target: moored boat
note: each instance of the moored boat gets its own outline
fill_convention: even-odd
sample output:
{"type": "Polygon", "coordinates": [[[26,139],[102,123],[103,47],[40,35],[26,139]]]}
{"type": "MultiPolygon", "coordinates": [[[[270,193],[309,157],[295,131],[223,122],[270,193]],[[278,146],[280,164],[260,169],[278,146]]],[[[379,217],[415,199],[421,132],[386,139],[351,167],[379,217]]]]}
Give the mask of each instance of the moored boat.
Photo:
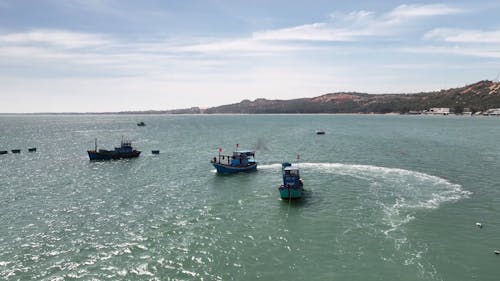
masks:
{"type": "Polygon", "coordinates": [[[22,151],[19,149],[14,149],[10,151],[13,153],[19,153],[22,151]]]}
{"type": "Polygon", "coordinates": [[[32,148],[28,148],[28,152],[36,152],[36,148],[34,147],[32,148]]]}
{"type": "Polygon", "coordinates": [[[284,162],[286,163],[282,163],[282,170],[283,184],[279,188],[280,195],[282,199],[290,200],[295,199],[299,199],[302,197],[304,189],[303,188],[303,182],[300,177],[299,166],[294,166],[290,163],[284,162]]]}
{"type": "Polygon", "coordinates": [[[257,167],[257,163],[255,160],[255,151],[245,150],[238,150],[239,145],[237,143],[237,150],[231,155],[221,155],[222,149],[219,148],[219,155],[213,158],[211,162],[216,169],[217,173],[224,174],[230,174],[240,172],[256,171],[257,167]]]}
{"type": "Polygon", "coordinates": [[[137,126],[145,126],[146,124],[145,123],[141,121],[142,122],[137,123],[137,126]]]}
{"type": "Polygon", "coordinates": [[[122,139],[120,147],[115,147],[114,150],[97,149],[97,138],[95,141],[95,150],[87,150],[90,160],[109,160],[113,159],[132,158],[138,157],[142,151],[140,151],[133,149],[131,141],[125,141],[122,139]]]}
{"type": "Polygon", "coordinates": [[[323,130],[317,130],[316,133],[318,135],[324,135],[325,133],[325,131],[323,130]]]}
{"type": "Polygon", "coordinates": [[[0,155],[5,154],[9,153],[7,152],[9,151],[3,151],[5,150],[1,151],[0,150],[0,155]]]}

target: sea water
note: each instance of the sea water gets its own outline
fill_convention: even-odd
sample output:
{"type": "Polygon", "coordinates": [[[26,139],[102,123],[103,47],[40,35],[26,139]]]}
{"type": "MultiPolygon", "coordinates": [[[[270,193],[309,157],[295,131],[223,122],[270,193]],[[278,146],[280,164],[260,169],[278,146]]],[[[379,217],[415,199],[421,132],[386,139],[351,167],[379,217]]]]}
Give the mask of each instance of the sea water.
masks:
{"type": "Polygon", "coordinates": [[[498,280],[500,258],[493,251],[500,248],[500,129],[500,118],[439,116],[318,115],[146,115],[22,116],[0,116],[0,150],[22,149],[21,154],[0,155],[0,280],[498,280]],[[243,149],[256,149],[258,172],[219,176],[209,162],[221,149],[230,155],[237,144],[243,149]],[[306,191],[303,200],[291,202],[281,200],[278,191],[281,180],[281,165],[283,161],[298,163],[306,191]],[[136,159],[90,162],[85,150],[94,148],[94,138],[98,139],[98,146],[110,150],[124,137],[143,153],[136,159]],[[315,135],[317,129],[325,130],[326,135],[315,135]],[[27,153],[28,147],[37,147],[37,152],[27,153]],[[145,121],[146,127],[135,126],[138,121],[145,121]],[[150,150],[160,150],[160,155],[152,155],[150,150]]]}

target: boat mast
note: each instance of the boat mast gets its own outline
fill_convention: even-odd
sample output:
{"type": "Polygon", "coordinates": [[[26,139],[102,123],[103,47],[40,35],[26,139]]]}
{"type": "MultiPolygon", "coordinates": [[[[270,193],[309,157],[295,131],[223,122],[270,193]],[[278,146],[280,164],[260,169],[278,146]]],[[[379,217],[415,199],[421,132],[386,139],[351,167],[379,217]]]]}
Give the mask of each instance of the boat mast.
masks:
{"type": "Polygon", "coordinates": [[[95,138],[95,151],[97,151],[97,138],[95,138]]]}

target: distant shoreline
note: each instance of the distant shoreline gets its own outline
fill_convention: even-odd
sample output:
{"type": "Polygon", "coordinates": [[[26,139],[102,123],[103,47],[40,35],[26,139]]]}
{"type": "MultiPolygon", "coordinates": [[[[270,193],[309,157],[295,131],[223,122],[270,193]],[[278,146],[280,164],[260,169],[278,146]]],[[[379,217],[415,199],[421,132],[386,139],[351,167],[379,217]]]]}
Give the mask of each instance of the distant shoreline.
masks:
{"type": "Polygon", "coordinates": [[[368,116],[415,116],[438,117],[495,117],[497,116],[479,115],[451,114],[446,115],[430,114],[414,114],[392,113],[190,113],[192,114],[184,113],[117,113],[111,112],[109,113],[0,113],[0,117],[17,116],[109,116],[113,115],[132,116],[158,116],[162,115],[175,116],[211,116],[250,115],[283,115],[281,116],[292,115],[296,116],[301,115],[328,115],[347,116],[351,115],[368,116]]]}
{"type": "Polygon", "coordinates": [[[68,116],[95,115],[190,115],[236,114],[240,115],[247,114],[273,114],[277,115],[286,114],[345,114],[368,115],[372,114],[383,115],[387,114],[400,115],[461,115],[500,115],[500,82],[484,80],[464,87],[423,93],[403,94],[371,94],[352,92],[346,92],[330,93],[311,98],[304,98],[285,100],[272,100],[259,98],[252,101],[245,99],[238,103],[229,104],[205,108],[197,107],[167,110],[129,110],[114,112],[42,112],[20,113],[0,113],[1,116],[14,115],[64,115],[68,116]]]}

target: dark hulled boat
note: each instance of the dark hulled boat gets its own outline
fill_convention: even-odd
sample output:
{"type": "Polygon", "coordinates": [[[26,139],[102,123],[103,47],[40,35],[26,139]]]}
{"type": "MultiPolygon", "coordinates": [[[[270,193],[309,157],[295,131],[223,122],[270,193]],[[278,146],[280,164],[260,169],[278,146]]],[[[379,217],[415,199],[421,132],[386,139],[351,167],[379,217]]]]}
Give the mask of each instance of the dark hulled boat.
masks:
{"type": "Polygon", "coordinates": [[[140,155],[141,151],[135,150],[132,146],[131,141],[125,141],[122,139],[120,147],[115,147],[114,150],[97,149],[97,138],[95,144],[95,150],[87,150],[90,160],[109,160],[113,159],[134,158],[140,155]]]}

